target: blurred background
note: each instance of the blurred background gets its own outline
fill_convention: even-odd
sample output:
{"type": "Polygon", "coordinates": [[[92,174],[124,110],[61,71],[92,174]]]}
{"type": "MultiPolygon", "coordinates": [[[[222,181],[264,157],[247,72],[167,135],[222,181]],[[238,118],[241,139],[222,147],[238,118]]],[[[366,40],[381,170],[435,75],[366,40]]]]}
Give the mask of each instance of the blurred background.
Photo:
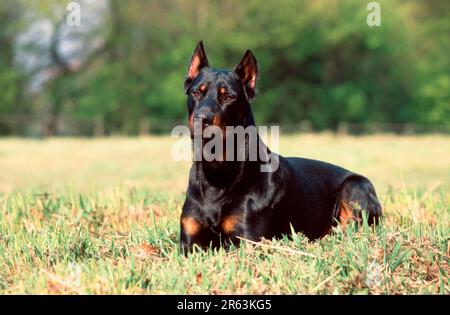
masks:
{"type": "Polygon", "coordinates": [[[381,6],[381,27],[369,27],[366,22],[368,1],[319,1],[315,0],[245,1],[168,0],[164,1],[121,1],[117,0],[79,1],[81,12],[81,27],[66,24],[68,1],[1,0],[0,5],[0,134],[35,137],[68,136],[138,135],[154,133],[169,133],[174,125],[186,123],[186,110],[183,83],[189,59],[197,42],[203,39],[211,66],[233,68],[248,47],[253,51],[260,65],[259,94],[252,106],[258,124],[279,124],[287,131],[320,131],[327,130],[349,133],[394,132],[401,133],[450,132],[450,67],[449,62],[450,2],[446,0],[377,1],[381,6]]]}

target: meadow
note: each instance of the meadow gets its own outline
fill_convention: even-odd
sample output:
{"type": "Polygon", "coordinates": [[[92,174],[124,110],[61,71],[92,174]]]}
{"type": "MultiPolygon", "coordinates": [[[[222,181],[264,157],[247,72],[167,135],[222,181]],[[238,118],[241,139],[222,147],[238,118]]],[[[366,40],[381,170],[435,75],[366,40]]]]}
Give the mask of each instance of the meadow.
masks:
{"type": "Polygon", "coordinates": [[[384,210],[383,222],[377,227],[363,226],[359,228],[335,229],[333,233],[316,242],[309,242],[302,234],[294,234],[281,240],[264,240],[259,244],[247,243],[229,252],[219,251],[198,252],[186,258],[179,253],[179,217],[186,187],[190,162],[173,162],[170,153],[174,139],[164,136],[133,138],[51,138],[46,140],[10,138],[0,138],[0,294],[329,294],[450,294],[450,136],[436,135],[413,136],[377,135],[357,137],[324,133],[320,134],[283,135],[279,153],[319,159],[338,164],[367,176],[373,181],[384,210]]]}

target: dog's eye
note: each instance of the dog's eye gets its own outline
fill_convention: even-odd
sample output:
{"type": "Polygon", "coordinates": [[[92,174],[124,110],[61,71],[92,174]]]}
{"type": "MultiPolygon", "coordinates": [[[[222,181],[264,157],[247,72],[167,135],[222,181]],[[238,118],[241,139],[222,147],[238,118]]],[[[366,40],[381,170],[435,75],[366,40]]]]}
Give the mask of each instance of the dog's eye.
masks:
{"type": "Polygon", "coordinates": [[[196,90],[195,89],[192,93],[192,96],[197,97],[199,97],[202,93],[200,91],[196,90]]]}
{"type": "Polygon", "coordinates": [[[228,94],[229,95],[225,95],[224,100],[227,102],[231,102],[235,100],[235,96],[228,94]]]}

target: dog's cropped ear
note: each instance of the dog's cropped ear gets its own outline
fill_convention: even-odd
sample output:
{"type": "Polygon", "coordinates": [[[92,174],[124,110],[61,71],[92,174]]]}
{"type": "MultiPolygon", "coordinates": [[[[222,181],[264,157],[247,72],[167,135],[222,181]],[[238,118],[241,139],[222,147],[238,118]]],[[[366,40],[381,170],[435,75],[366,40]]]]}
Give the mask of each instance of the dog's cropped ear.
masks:
{"type": "Polygon", "coordinates": [[[248,98],[250,100],[255,96],[256,92],[256,84],[258,73],[258,68],[256,59],[251,51],[247,50],[239,64],[235,67],[234,72],[237,74],[241,81],[248,98]]]}
{"type": "Polygon", "coordinates": [[[209,66],[205,51],[203,45],[202,41],[200,41],[197,45],[191,59],[189,66],[187,75],[184,86],[186,94],[193,80],[197,77],[202,69],[209,66]]]}

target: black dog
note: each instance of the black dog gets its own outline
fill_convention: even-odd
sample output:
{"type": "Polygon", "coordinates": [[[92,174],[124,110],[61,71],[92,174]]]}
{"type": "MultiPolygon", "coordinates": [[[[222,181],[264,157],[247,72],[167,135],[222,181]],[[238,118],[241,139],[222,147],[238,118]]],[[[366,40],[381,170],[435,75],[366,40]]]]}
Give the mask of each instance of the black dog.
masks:
{"type": "MultiPolygon", "coordinates": [[[[241,238],[258,241],[263,237],[267,239],[291,233],[291,225],[295,231],[304,233],[311,241],[329,233],[332,227],[339,222],[344,226],[349,219],[360,220],[365,210],[370,223],[377,222],[382,211],[373,186],[367,178],[334,165],[319,161],[300,158],[286,158],[271,153],[268,147],[264,149],[279,159],[278,169],[273,172],[260,172],[260,165],[264,162],[249,160],[247,155],[245,161],[194,161],[190,172],[187,196],[181,213],[181,250],[187,254],[196,245],[202,248],[223,246],[228,249],[231,244],[238,244],[241,238]]],[[[239,126],[246,127],[255,125],[249,101],[254,97],[258,70],[256,59],[248,49],[241,62],[231,71],[210,68],[207,59],[202,42],[197,45],[191,60],[185,84],[190,127],[194,130],[194,119],[199,118],[203,128],[212,125],[223,129],[227,126],[239,126]]],[[[244,147],[236,145],[238,151],[244,147]]],[[[249,141],[246,137],[246,148],[249,141]]]]}

